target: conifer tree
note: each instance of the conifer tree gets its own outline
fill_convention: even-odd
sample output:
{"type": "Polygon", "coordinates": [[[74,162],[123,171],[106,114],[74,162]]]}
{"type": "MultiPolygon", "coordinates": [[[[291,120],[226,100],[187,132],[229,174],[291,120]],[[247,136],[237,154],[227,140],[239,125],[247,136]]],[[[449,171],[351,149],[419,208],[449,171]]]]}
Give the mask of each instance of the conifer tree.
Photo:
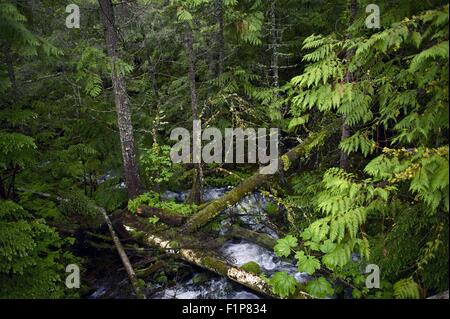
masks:
{"type": "Polygon", "coordinates": [[[131,120],[131,113],[129,103],[129,99],[127,94],[123,71],[120,66],[120,59],[117,45],[118,39],[118,30],[115,22],[115,18],[113,6],[111,0],[99,0],[100,12],[101,17],[105,34],[105,39],[107,51],[112,63],[112,69],[111,73],[114,92],[117,117],[122,151],[124,174],[129,196],[131,199],[139,194],[139,178],[135,150],[133,126],[131,120]]]}

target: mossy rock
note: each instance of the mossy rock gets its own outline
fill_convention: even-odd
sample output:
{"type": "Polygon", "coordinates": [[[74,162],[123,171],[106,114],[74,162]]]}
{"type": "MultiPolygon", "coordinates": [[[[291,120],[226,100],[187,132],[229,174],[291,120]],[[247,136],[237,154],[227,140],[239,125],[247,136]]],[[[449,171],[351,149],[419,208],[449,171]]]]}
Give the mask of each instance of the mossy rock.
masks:
{"type": "Polygon", "coordinates": [[[253,261],[251,261],[246,263],[241,266],[240,265],[240,269],[254,274],[257,275],[261,274],[261,268],[259,264],[253,261]]]}
{"type": "Polygon", "coordinates": [[[200,274],[196,274],[192,279],[192,283],[195,285],[201,285],[206,282],[209,278],[208,274],[206,273],[198,273],[200,274]]]}
{"type": "Polygon", "coordinates": [[[164,272],[161,272],[156,278],[156,282],[162,284],[164,284],[168,282],[168,279],[164,272]]]}

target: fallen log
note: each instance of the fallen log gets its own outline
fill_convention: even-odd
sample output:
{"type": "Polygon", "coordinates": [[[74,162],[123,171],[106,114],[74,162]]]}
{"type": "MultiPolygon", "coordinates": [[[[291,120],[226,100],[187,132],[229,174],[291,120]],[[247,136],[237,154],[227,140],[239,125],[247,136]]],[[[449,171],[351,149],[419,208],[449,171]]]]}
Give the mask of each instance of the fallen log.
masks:
{"type": "Polygon", "coordinates": [[[158,217],[160,221],[166,224],[173,226],[179,226],[185,223],[186,218],[174,212],[170,212],[164,209],[147,206],[143,205],[138,208],[137,213],[139,215],[143,217],[158,217]]]}
{"type": "MultiPolygon", "coordinates": [[[[272,291],[271,287],[263,278],[232,265],[227,262],[216,257],[204,250],[187,248],[179,248],[177,244],[161,235],[155,235],[139,230],[135,223],[129,224],[125,222],[124,226],[131,235],[141,243],[147,246],[155,246],[159,247],[181,259],[187,262],[225,277],[252,290],[261,295],[272,298],[279,298],[272,291]]],[[[296,298],[303,299],[309,299],[313,297],[304,292],[299,292],[296,298]]]]}
{"type": "Polygon", "coordinates": [[[118,253],[124,266],[131,284],[136,295],[136,299],[146,299],[145,294],[143,293],[138,281],[137,277],[125,251],[117,235],[114,230],[112,223],[107,214],[104,208],[100,207],[97,207],[103,216],[108,227],[115,246],[118,253]]]}
{"type": "MultiPolygon", "coordinates": [[[[193,232],[206,224],[221,213],[225,209],[237,203],[242,198],[264,183],[270,180],[275,175],[256,173],[247,179],[246,179],[233,189],[221,197],[211,202],[205,207],[189,218],[184,228],[188,232],[193,232]]],[[[283,163],[283,170],[288,170],[291,162],[295,161],[301,157],[309,154],[313,148],[322,143],[332,130],[328,127],[320,131],[312,134],[302,143],[286,153],[279,158],[279,163],[283,163]]]]}
{"type": "Polygon", "coordinates": [[[256,244],[265,248],[272,250],[276,243],[276,239],[268,235],[251,230],[235,225],[232,225],[226,233],[226,236],[230,236],[228,237],[243,239],[256,244]]]}

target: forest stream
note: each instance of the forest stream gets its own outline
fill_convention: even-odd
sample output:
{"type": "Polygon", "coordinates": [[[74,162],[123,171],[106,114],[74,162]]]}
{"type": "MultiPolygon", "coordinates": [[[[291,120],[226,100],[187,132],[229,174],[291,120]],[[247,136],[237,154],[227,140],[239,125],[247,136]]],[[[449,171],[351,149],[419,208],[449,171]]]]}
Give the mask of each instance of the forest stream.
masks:
{"type": "MultiPolygon", "coordinates": [[[[254,299],[262,298],[248,289],[227,279],[195,267],[195,271],[185,278],[177,282],[174,286],[168,287],[147,296],[147,298],[160,299],[254,299]]],[[[227,241],[220,249],[220,253],[232,264],[239,267],[252,261],[260,265],[262,273],[268,277],[277,271],[284,271],[294,276],[298,282],[305,283],[309,277],[306,273],[299,273],[294,261],[290,262],[281,260],[272,251],[253,243],[243,240],[233,239],[227,241]]],[[[278,238],[277,232],[268,225],[268,219],[265,209],[269,199],[256,192],[245,197],[237,204],[225,211],[227,217],[221,223],[221,235],[231,223],[231,218],[238,218],[242,224],[248,228],[268,235],[274,238],[278,238]]],[[[125,273],[119,260],[117,259],[116,270],[111,270],[93,284],[94,291],[90,292],[86,297],[91,299],[104,298],[133,298],[132,291],[125,273]],[[122,272],[116,271],[122,268],[122,272]]],[[[207,201],[218,198],[228,191],[227,187],[221,188],[206,188],[203,195],[207,201]]],[[[167,191],[161,198],[183,202],[186,198],[188,192],[175,192],[167,191]]]]}

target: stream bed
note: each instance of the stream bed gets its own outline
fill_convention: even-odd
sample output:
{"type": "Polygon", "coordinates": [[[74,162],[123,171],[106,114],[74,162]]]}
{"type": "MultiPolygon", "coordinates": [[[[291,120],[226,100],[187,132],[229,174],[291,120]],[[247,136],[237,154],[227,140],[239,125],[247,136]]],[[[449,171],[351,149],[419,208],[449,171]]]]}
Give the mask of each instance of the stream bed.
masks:
{"type": "MultiPolygon", "coordinates": [[[[211,273],[195,267],[191,275],[177,282],[172,287],[164,288],[146,297],[153,299],[255,299],[262,298],[246,288],[223,277],[211,273]],[[197,279],[203,277],[201,281],[197,279]]],[[[239,267],[248,262],[253,261],[259,264],[263,273],[269,278],[276,271],[284,271],[292,275],[300,282],[304,283],[310,279],[307,274],[298,272],[295,262],[290,263],[279,259],[272,251],[253,243],[242,240],[229,240],[220,248],[220,252],[230,263],[239,267]]],[[[277,234],[267,223],[268,219],[265,210],[269,200],[259,193],[255,192],[243,198],[240,202],[224,211],[226,217],[221,223],[221,232],[224,232],[227,226],[237,219],[250,229],[267,234],[277,239],[277,234]]],[[[93,292],[89,294],[86,298],[132,298],[132,293],[125,274],[123,274],[121,279],[114,275],[99,279],[93,292]]],[[[225,187],[223,188],[214,188],[204,189],[204,200],[212,200],[221,196],[230,189],[225,187]]],[[[161,198],[181,202],[186,198],[188,192],[166,192],[161,198]]]]}

